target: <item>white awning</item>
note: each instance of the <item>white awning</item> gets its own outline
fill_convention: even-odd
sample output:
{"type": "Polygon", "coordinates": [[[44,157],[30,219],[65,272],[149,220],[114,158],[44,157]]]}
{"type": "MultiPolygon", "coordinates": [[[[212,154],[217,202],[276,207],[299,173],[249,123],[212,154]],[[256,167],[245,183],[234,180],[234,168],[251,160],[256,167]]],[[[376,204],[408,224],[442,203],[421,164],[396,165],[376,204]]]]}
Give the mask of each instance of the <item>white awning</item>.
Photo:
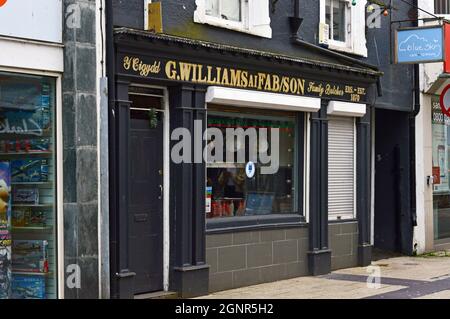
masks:
{"type": "Polygon", "coordinates": [[[366,108],[367,110],[366,104],[352,103],[336,101],[330,101],[328,105],[327,113],[330,115],[342,116],[355,117],[363,117],[366,113],[366,108]]]}
{"type": "Polygon", "coordinates": [[[208,88],[206,95],[206,102],[215,104],[239,106],[255,108],[284,110],[291,111],[316,112],[320,109],[321,99],[317,98],[291,95],[247,90],[212,86],[208,88]]]}

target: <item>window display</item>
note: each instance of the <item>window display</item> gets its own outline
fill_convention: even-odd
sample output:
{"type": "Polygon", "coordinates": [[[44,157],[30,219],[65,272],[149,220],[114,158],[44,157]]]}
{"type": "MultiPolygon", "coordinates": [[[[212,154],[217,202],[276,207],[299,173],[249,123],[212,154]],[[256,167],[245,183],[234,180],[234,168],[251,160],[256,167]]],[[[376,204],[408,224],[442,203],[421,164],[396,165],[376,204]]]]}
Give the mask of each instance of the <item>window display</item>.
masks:
{"type": "Polygon", "coordinates": [[[56,254],[55,231],[54,138],[55,80],[47,77],[14,74],[0,72],[0,299],[41,299],[56,298],[56,254]]]}
{"type": "MultiPolygon", "coordinates": [[[[295,166],[296,136],[295,132],[296,126],[295,113],[252,110],[213,107],[208,106],[208,128],[216,128],[222,132],[223,140],[223,155],[231,147],[227,140],[226,129],[255,129],[257,145],[252,145],[247,137],[244,143],[237,138],[230,153],[234,153],[235,161],[227,161],[225,155],[223,162],[213,161],[208,158],[207,166],[206,215],[208,219],[217,218],[251,216],[258,216],[274,214],[297,214],[295,166]],[[263,164],[260,160],[260,153],[272,154],[277,151],[279,152],[279,168],[274,174],[263,174],[261,169],[269,164],[263,164]],[[279,132],[279,145],[272,145],[271,130],[276,128],[279,132]],[[250,147],[257,147],[258,160],[253,164],[250,157],[251,152],[250,147]],[[244,149],[245,160],[239,162],[237,154],[244,149]]],[[[208,143],[215,143],[212,136],[208,143]]]]}
{"type": "Polygon", "coordinates": [[[439,239],[450,238],[450,181],[449,177],[450,161],[449,150],[450,152],[450,119],[442,113],[439,102],[439,97],[435,97],[432,102],[432,138],[433,150],[432,154],[433,172],[433,200],[434,222],[434,234],[435,239],[439,239]]]}

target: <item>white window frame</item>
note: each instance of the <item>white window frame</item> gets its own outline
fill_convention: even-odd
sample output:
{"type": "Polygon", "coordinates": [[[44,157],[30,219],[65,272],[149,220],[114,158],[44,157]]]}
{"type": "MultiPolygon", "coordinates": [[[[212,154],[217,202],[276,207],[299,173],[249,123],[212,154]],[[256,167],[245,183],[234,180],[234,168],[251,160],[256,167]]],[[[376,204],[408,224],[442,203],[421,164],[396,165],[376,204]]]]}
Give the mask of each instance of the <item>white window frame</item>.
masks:
{"type": "MultiPolygon", "coordinates": [[[[269,5],[269,0],[241,0],[241,22],[223,19],[206,14],[206,0],[196,0],[196,9],[194,13],[194,22],[198,23],[205,24],[250,34],[267,38],[272,38],[272,31],[270,26],[269,5]],[[259,16],[255,16],[256,12],[259,16]]],[[[220,0],[225,1],[227,0],[220,0]]]]}
{"type": "MultiPolygon", "coordinates": [[[[346,41],[337,41],[332,39],[331,27],[329,25],[328,39],[324,39],[328,44],[329,49],[343,52],[365,57],[369,56],[368,55],[366,44],[365,28],[366,22],[365,12],[366,4],[366,0],[359,0],[355,6],[351,5],[351,0],[339,0],[347,2],[346,25],[346,41]]],[[[320,0],[320,24],[322,28],[326,23],[326,0],[320,0]]]]}

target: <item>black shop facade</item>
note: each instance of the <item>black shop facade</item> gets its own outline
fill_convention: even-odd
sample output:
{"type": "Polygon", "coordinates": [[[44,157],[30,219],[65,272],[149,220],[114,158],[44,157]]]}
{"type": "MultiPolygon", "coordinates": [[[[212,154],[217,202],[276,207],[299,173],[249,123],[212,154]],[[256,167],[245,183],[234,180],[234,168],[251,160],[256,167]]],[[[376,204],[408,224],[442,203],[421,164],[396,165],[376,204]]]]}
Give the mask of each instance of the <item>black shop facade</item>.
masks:
{"type": "Polygon", "coordinates": [[[275,55],[121,27],[114,32],[114,67],[110,67],[109,85],[110,251],[111,298],[133,298],[157,292],[175,293],[180,297],[192,297],[222,290],[301,276],[325,274],[336,269],[371,263],[371,112],[370,97],[380,74],[374,70],[328,62],[275,55]],[[252,144],[227,135],[229,129],[255,129],[257,143],[252,144]],[[267,158],[249,158],[250,148],[265,153],[267,158]],[[219,150],[236,155],[231,158],[216,156],[219,150]],[[209,134],[210,130],[224,135],[221,141],[209,134]],[[276,166],[273,154],[277,150],[276,166]]]}

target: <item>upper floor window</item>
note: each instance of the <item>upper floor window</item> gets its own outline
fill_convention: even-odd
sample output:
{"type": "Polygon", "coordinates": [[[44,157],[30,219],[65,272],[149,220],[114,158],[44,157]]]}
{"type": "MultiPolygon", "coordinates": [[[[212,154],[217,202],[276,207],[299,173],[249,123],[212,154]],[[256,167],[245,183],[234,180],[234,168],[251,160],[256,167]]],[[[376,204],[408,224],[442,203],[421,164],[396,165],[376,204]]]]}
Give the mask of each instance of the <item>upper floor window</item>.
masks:
{"type": "Polygon", "coordinates": [[[196,0],[196,10],[194,14],[194,22],[212,25],[217,27],[221,27],[262,37],[271,38],[272,32],[270,25],[269,4],[269,0],[196,0]]]}
{"type": "Polygon", "coordinates": [[[450,0],[434,0],[435,15],[436,14],[450,14],[450,0]]]}
{"type": "Polygon", "coordinates": [[[346,1],[338,0],[326,0],[325,19],[326,23],[329,28],[329,39],[332,40],[342,42],[346,42],[347,37],[346,34],[350,27],[350,23],[351,11],[346,1]]]}
{"type": "Polygon", "coordinates": [[[243,13],[242,3],[245,1],[239,0],[206,0],[206,15],[226,20],[240,22],[242,21],[242,11],[243,13]]]}
{"type": "Polygon", "coordinates": [[[365,32],[365,9],[366,1],[362,0],[353,5],[351,0],[320,0],[320,15],[319,42],[323,44],[327,44],[330,49],[367,57],[367,52],[365,32]]]}

